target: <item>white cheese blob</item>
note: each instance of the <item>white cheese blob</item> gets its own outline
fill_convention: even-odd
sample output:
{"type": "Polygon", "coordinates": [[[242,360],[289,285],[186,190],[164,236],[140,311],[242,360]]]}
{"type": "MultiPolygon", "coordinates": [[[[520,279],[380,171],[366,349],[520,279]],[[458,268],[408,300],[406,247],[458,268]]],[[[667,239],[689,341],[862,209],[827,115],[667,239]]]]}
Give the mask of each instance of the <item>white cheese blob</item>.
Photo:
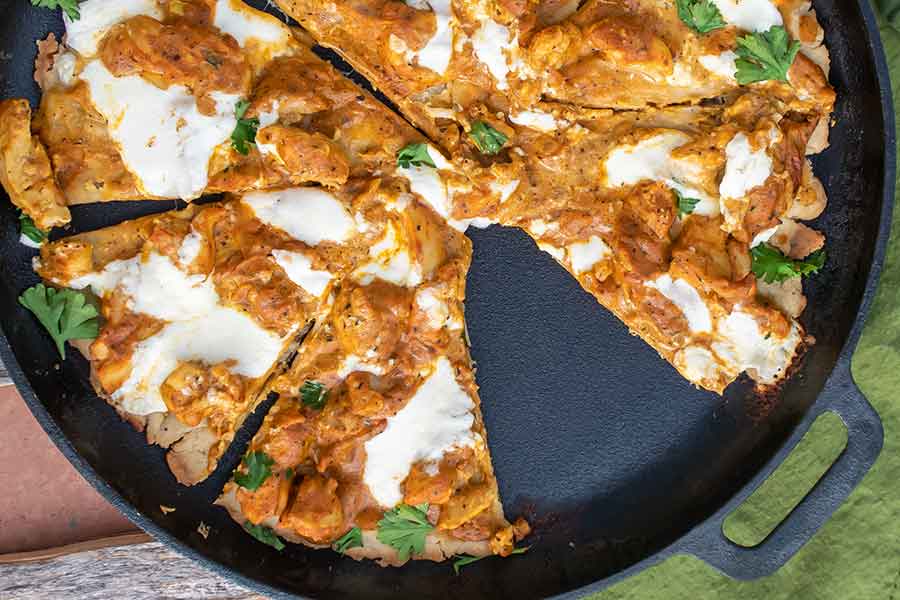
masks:
{"type": "Polygon", "coordinates": [[[273,52],[269,54],[269,58],[273,57],[284,51],[292,36],[290,29],[283,23],[272,16],[257,10],[238,0],[217,0],[213,25],[221,31],[234,37],[241,47],[246,47],[249,41],[253,41],[264,46],[268,46],[273,52]]]}
{"type": "Polygon", "coordinates": [[[587,242],[582,242],[570,244],[567,248],[569,260],[574,271],[577,274],[592,270],[595,264],[611,254],[611,250],[607,244],[598,236],[591,236],[587,242]]]}
{"type": "Polygon", "coordinates": [[[427,68],[443,76],[448,67],[453,52],[452,5],[450,0],[430,0],[426,3],[415,0],[406,0],[407,4],[419,10],[431,10],[434,14],[436,25],[436,31],[423,48],[416,51],[406,49],[402,51],[406,56],[407,62],[412,63],[415,58],[419,65],[427,68]]]}
{"type": "Polygon", "coordinates": [[[422,271],[420,265],[412,259],[408,246],[399,240],[396,229],[392,223],[387,223],[383,237],[369,248],[369,254],[372,260],[362,265],[355,271],[354,276],[362,283],[368,286],[376,277],[399,286],[416,287],[422,280],[422,271]]]}
{"type": "Polygon", "coordinates": [[[110,28],[135,16],[144,15],[160,20],[164,17],[156,0],[84,0],[78,4],[80,18],[73,21],[63,12],[63,18],[66,28],[66,44],[84,57],[96,55],[99,44],[110,28]]]}
{"type": "Polygon", "coordinates": [[[364,471],[364,481],[376,501],[384,508],[394,507],[403,500],[401,485],[414,464],[421,461],[436,463],[452,448],[473,447],[476,443],[476,435],[472,431],[474,402],[457,382],[452,364],[445,357],[437,359],[433,373],[421,384],[407,404],[396,414],[388,419],[385,430],[365,443],[366,459],[364,471]]]}
{"type": "Polygon", "coordinates": [[[454,167],[440,152],[429,145],[426,150],[437,168],[426,166],[411,166],[407,168],[400,167],[397,169],[398,173],[409,181],[411,191],[421,197],[427,205],[447,221],[450,226],[464,232],[472,220],[457,220],[450,217],[452,206],[452,195],[454,190],[449,187],[440,175],[439,170],[454,171],[454,167]]]}
{"type": "Polygon", "coordinates": [[[54,57],[53,69],[59,82],[65,87],[71,87],[76,81],[75,72],[77,60],[73,52],[63,52],[54,57]]]}
{"type": "Polygon", "coordinates": [[[676,190],[686,197],[700,200],[692,213],[707,216],[718,214],[720,205],[707,194],[690,184],[700,176],[700,169],[690,161],[673,159],[670,152],[692,140],[685,132],[670,130],[646,138],[635,144],[626,144],[613,149],[606,158],[605,167],[608,184],[614,186],[630,186],[646,180],[659,181],[676,190]]]}
{"type": "Polygon", "coordinates": [[[247,193],[241,200],[253,210],[257,219],[284,231],[294,238],[309,245],[314,246],[324,241],[345,242],[356,232],[355,221],[339,199],[322,189],[313,187],[301,187],[274,191],[262,191],[247,193]]]}
{"type": "Polygon", "coordinates": [[[192,199],[199,196],[207,185],[209,161],[216,147],[228,140],[236,124],[235,105],[241,96],[214,92],[212,96],[216,102],[215,115],[209,116],[200,113],[195,99],[184,85],[172,85],[164,91],[138,76],[114,77],[98,59],[85,66],[79,77],[89,85],[93,104],[107,121],[109,133],[118,147],[124,163],[135,176],[142,191],[155,197],[192,199]]]}
{"type": "Polygon", "coordinates": [[[273,249],[272,255],[278,265],[282,267],[291,281],[313,296],[321,297],[328,288],[329,284],[333,278],[333,274],[328,271],[312,269],[312,260],[303,253],[283,250],[273,249]]]}
{"type": "Polygon", "coordinates": [[[712,322],[709,310],[696,289],[683,279],[677,279],[673,280],[669,274],[663,274],[655,280],[645,282],[646,286],[655,289],[677,306],[685,317],[692,332],[708,332],[712,330],[712,322]]]}
{"type": "MultiPolygon", "coordinates": [[[[495,181],[492,181],[489,186],[492,192],[497,193],[500,197],[500,204],[504,203],[517,189],[520,181],[517,179],[504,184],[499,183],[495,181]]],[[[473,223],[477,228],[477,224],[473,223]]]]}
{"type": "Polygon", "coordinates": [[[765,147],[755,150],[751,146],[749,139],[744,133],[738,132],[725,147],[726,163],[725,172],[719,186],[720,198],[742,198],[752,189],[764,183],[771,173],[772,161],[767,152],[765,147]]]}
{"type": "Polygon", "coordinates": [[[515,124],[546,132],[555,131],[562,124],[566,122],[559,123],[554,115],[538,110],[531,111],[524,111],[508,115],[510,121],[515,124]]]}
{"type": "Polygon", "coordinates": [[[204,243],[203,237],[195,231],[192,230],[183,240],[178,252],[178,259],[180,264],[186,267],[193,263],[196,259],[203,247],[204,243]]]}
{"type": "Polygon", "coordinates": [[[440,297],[435,289],[431,288],[425,288],[418,291],[415,297],[416,306],[428,315],[428,321],[430,326],[436,329],[442,328],[446,326],[449,329],[462,329],[462,323],[457,319],[451,319],[450,309],[447,303],[440,297]]]}
{"type": "Polygon", "coordinates": [[[161,331],[136,345],[131,361],[132,371],[125,381],[111,396],[126,412],[141,415],[168,410],[159,392],[160,386],[178,365],[179,361],[198,360],[210,365],[233,360],[229,368],[232,372],[249,377],[262,377],[279,358],[284,342],[276,333],[264,329],[243,312],[221,306],[212,281],[204,275],[186,275],[167,257],[154,252],[144,257],[140,256],[108,263],[102,271],[86,275],[71,281],[68,286],[79,290],[89,286],[98,297],[108,293],[126,294],[128,309],[168,322],[161,331]]]}
{"type": "Polygon", "coordinates": [[[717,55],[700,55],[698,59],[702,66],[709,71],[719,76],[732,81],[736,81],[735,74],[737,69],[736,64],[737,54],[729,49],[717,55]]]}
{"type": "Polygon", "coordinates": [[[480,25],[471,39],[474,52],[479,61],[485,65],[490,73],[497,82],[497,88],[503,90],[508,89],[507,76],[510,71],[507,52],[515,54],[518,48],[518,42],[517,35],[512,35],[508,28],[497,23],[488,17],[480,19],[480,25]]]}
{"type": "Polygon", "coordinates": [[[775,26],[783,25],[783,19],[777,7],[769,0],[712,0],[726,22],[748,31],[757,32],[764,32],[775,26]]]}
{"type": "Polygon", "coordinates": [[[713,355],[710,351],[703,347],[699,346],[687,346],[678,352],[675,357],[674,362],[688,380],[695,383],[700,383],[716,378],[718,367],[713,355]]]}
{"type": "Polygon", "coordinates": [[[795,322],[786,337],[779,338],[772,334],[762,332],[753,316],[740,310],[740,306],[736,306],[729,316],[719,321],[717,331],[723,341],[712,344],[713,350],[737,372],[748,370],[755,371],[757,381],[764,383],[772,383],[783,377],[792,360],[801,341],[799,329],[795,322]]]}
{"type": "Polygon", "coordinates": [[[342,361],[337,372],[338,377],[344,379],[352,373],[357,372],[367,372],[376,375],[383,375],[385,371],[382,366],[369,362],[363,357],[356,355],[348,355],[342,361]]]}
{"type": "Polygon", "coordinates": [[[751,242],[749,247],[753,248],[761,244],[766,242],[774,236],[778,229],[780,225],[775,226],[767,229],[760,232],[756,234],[751,242]]]}
{"type": "Polygon", "coordinates": [[[549,243],[545,242],[538,242],[537,245],[539,249],[549,254],[560,263],[564,262],[565,256],[565,249],[559,248],[549,243]]]}

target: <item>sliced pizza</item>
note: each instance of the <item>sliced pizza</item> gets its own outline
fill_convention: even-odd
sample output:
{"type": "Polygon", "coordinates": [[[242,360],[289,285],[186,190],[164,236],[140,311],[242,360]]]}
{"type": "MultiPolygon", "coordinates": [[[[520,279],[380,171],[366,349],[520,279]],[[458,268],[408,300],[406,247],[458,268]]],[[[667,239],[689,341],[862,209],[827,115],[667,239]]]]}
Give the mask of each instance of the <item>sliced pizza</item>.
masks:
{"type": "Polygon", "coordinates": [[[746,0],[608,1],[548,0],[532,2],[425,0],[358,0],[337,3],[325,0],[278,0],[278,4],[305,27],[322,44],[333,48],[391,99],[419,127],[448,151],[467,139],[483,113],[522,125],[545,122],[547,117],[536,107],[541,100],[564,102],[576,107],[630,109],[706,101],[751,89],[780,100],[786,111],[816,114],[823,120],[821,136],[827,136],[827,121],[834,103],[834,92],[827,83],[828,55],[816,17],[807,0],[746,0]]]}
{"type": "Polygon", "coordinates": [[[255,537],[278,547],[280,538],[317,547],[331,546],[350,557],[376,559],[383,565],[399,565],[411,558],[440,561],[455,555],[510,555],[516,541],[528,533],[528,525],[521,519],[513,526],[504,518],[481,417],[474,371],[466,344],[463,308],[465,278],[472,254],[469,239],[446,224],[441,216],[417,201],[398,199],[389,212],[384,236],[370,248],[370,256],[336,287],[330,313],[317,322],[288,372],[274,379],[272,387],[280,396],[252,442],[244,460],[218,502],[255,537]]]}
{"type": "Polygon", "coordinates": [[[26,101],[12,100],[0,104],[0,164],[8,175],[0,178],[14,202],[44,230],[69,221],[68,205],[103,201],[170,198],[193,199],[207,193],[234,192],[314,183],[339,188],[349,177],[365,175],[381,168],[408,140],[410,129],[399,117],[387,111],[310,50],[311,40],[271,15],[255,10],[237,0],[181,0],[177,2],[88,0],[79,4],[80,18],[65,17],[67,33],[61,45],[52,38],[41,42],[35,76],[43,89],[42,102],[32,118],[26,101]]]}

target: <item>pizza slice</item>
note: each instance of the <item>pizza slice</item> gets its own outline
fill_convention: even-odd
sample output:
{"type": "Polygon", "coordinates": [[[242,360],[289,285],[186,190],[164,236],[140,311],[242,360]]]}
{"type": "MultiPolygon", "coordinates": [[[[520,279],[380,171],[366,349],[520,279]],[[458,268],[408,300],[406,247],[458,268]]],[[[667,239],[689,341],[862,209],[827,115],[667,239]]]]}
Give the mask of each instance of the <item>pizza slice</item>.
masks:
{"type": "MultiPolygon", "coordinates": [[[[61,45],[52,37],[40,43],[35,75],[43,91],[41,102],[33,117],[27,102],[13,99],[0,104],[0,180],[14,202],[43,230],[69,221],[68,205],[105,201],[172,198],[193,199],[203,194],[283,187],[314,183],[337,189],[349,178],[381,169],[385,155],[382,140],[394,140],[400,130],[409,130],[402,120],[371,101],[355,85],[312,53],[309,39],[271,15],[256,10],[237,0],[181,0],[177,2],[90,0],[79,3],[80,19],[65,18],[67,33],[61,45]]],[[[388,148],[391,161],[398,148],[388,148]]]]}
{"type": "Polygon", "coordinates": [[[514,125],[545,124],[549,117],[537,107],[542,100],[561,102],[584,108],[640,109],[677,104],[693,104],[750,90],[780,99],[786,111],[816,114],[822,122],[820,134],[824,143],[835,94],[827,83],[828,55],[816,17],[808,2],[708,0],[660,1],[543,0],[538,2],[423,0],[355,0],[337,3],[325,0],[278,0],[278,4],[308,30],[319,43],[334,49],[389,97],[415,125],[455,156],[459,145],[465,146],[483,115],[499,116],[514,125]]]}
{"type": "Polygon", "coordinates": [[[511,526],[504,516],[491,463],[472,364],[466,343],[463,307],[465,280],[471,257],[471,242],[426,205],[400,194],[387,213],[384,235],[370,247],[370,256],[336,286],[330,312],[314,326],[288,372],[275,378],[271,388],[280,396],[218,502],[257,539],[280,548],[280,538],[317,547],[330,547],[357,559],[377,559],[382,565],[399,565],[411,558],[439,561],[454,556],[510,555],[516,541],[529,532],[523,519],[511,526]]]}
{"type": "Polygon", "coordinates": [[[761,387],[776,385],[785,377],[809,340],[796,320],[805,305],[799,276],[816,272],[824,263],[824,237],[797,221],[816,217],[825,209],[826,196],[804,155],[816,125],[814,119],[778,115],[752,96],[738,99],[729,107],[682,107],[632,113],[583,112],[559,116],[567,124],[552,132],[518,129],[511,138],[522,150],[528,175],[513,196],[499,208],[498,222],[520,226],[578,279],[582,286],[653,347],[690,382],[719,393],[745,370],[761,387]]]}

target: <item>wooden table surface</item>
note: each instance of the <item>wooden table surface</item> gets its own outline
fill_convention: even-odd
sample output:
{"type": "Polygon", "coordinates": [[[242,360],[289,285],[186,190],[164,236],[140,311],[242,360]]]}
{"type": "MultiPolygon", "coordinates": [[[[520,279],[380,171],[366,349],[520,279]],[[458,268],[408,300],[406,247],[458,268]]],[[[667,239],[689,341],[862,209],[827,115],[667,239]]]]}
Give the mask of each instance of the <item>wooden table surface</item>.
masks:
{"type": "Polygon", "coordinates": [[[34,418],[13,386],[4,384],[0,388],[0,499],[0,600],[143,599],[192,599],[241,600],[260,597],[204,569],[154,542],[111,506],[85,481],[56,448],[34,418]]]}

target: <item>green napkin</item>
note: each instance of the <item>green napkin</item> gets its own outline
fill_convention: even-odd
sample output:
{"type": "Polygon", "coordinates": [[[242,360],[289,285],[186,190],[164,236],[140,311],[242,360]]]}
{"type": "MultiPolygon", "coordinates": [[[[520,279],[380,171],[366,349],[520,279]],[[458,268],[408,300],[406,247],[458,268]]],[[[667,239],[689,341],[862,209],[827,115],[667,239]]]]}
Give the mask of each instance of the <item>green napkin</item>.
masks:
{"type": "MultiPolygon", "coordinates": [[[[885,443],[879,459],[853,494],[818,533],[788,564],[768,578],[747,582],[736,581],[718,573],[698,559],[688,556],[676,556],[594,596],[591,600],[761,599],[772,600],[900,600],[900,402],[895,402],[900,385],[900,241],[900,210],[895,210],[892,227],[892,243],[889,247],[880,287],[852,364],[854,378],[880,415],[884,425],[885,443]]],[[[835,418],[829,422],[819,419],[808,437],[819,436],[814,447],[802,443],[777,473],[780,482],[788,485],[769,485],[763,498],[753,498],[730,518],[725,531],[739,542],[755,537],[751,532],[772,529],[771,514],[794,504],[798,498],[796,484],[800,483],[800,495],[820,476],[843,446],[847,434],[835,418]]],[[[891,70],[895,108],[900,110],[900,0],[875,0],[884,17],[881,32],[891,70]]]]}

